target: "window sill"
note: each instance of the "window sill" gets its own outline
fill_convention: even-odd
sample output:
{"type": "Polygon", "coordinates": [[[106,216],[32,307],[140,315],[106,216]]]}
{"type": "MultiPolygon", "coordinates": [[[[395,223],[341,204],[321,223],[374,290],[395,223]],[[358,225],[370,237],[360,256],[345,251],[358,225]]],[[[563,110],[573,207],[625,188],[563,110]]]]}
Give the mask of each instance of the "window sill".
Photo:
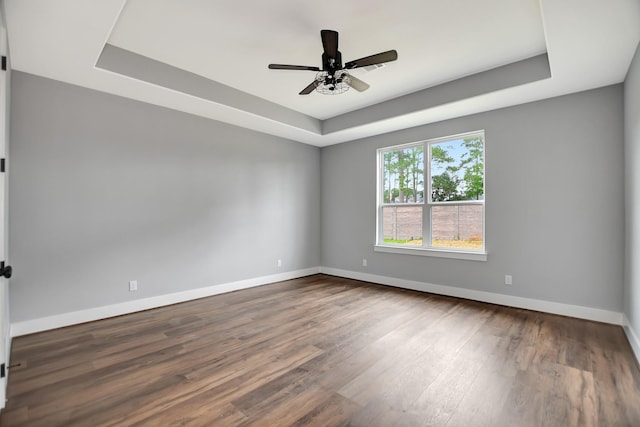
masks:
{"type": "Polygon", "coordinates": [[[379,252],[424,256],[446,258],[477,261],[487,261],[487,252],[458,251],[449,249],[438,249],[417,247],[413,248],[387,245],[374,245],[374,251],[379,252]]]}

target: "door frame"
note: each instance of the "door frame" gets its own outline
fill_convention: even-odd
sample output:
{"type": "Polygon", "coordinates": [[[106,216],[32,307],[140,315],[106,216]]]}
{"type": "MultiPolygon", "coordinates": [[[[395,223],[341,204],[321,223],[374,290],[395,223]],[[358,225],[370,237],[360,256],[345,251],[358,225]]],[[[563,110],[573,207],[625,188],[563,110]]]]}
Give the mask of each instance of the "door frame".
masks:
{"type": "MultiPolygon", "coordinates": [[[[0,72],[0,158],[4,159],[5,171],[0,171],[0,261],[4,261],[8,266],[8,177],[7,148],[9,139],[10,89],[10,70],[8,56],[8,45],[4,9],[4,3],[0,3],[0,52],[3,68],[0,72]]],[[[0,275],[0,409],[5,408],[6,398],[6,390],[8,379],[9,363],[11,344],[9,306],[9,281],[0,275]]]]}

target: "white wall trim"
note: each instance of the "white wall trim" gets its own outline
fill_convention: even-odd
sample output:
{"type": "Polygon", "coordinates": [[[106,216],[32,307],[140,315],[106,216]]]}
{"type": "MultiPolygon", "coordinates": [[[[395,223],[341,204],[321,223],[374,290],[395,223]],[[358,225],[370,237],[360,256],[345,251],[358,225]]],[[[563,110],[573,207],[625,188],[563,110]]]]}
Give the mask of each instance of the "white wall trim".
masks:
{"type": "Polygon", "coordinates": [[[632,348],[640,364],[640,341],[622,313],[594,308],[474,290],[395,278],[326,267],[313,267],[305,269],[270,275],[164,295],[130,301],[83,310],[12,323],[11,328],[11,338],[15,337],[131,313],[239,290],[320,273],[326,274],[419,291],[532,310],[607,323],[623,326],[632,348]]]}
{"type": "Polygon", "coordinates": [[[423,256],[468,260],[477,261],[487,261],[487,252],[482,252],[460,251],[445,249],[415,247],[403,247],[387,245],[374,245],[374,251],[379,252],[423,256]]]}
{"type": "Polygon", "coordinates": [[[88,309],[29,320],[11,323],[11,337],[14,337],[107,318],[192,300],[224,293],[260,286],[267,284],[311,275],[319,273],[320,266],[243,280],[163,295],[141,299],[88,309]]]}
{"type": "Polygon", "coordinates": [[[633,329],[625,313],[624,318],[624,322],[623,327],[628,340],[638,363],[640,366],[640,340],[636,333],[633,329]]]}
{"type": "Polygon", "coordinates": [[[623,325],[623,314],[617,312],[588,307],[560,303],[521,297],[435,284],[401,279],[358,272],[324,267],[320,267],[320,272],[326,274],[408,289],[461,298],[507,306],[590,320],[619,325],[623,325]]]}

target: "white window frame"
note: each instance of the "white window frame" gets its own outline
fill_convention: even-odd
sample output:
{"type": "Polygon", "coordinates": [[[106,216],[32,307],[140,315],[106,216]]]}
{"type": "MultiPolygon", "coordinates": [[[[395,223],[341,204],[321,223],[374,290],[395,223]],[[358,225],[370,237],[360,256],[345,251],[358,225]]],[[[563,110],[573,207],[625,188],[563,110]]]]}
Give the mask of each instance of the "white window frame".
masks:
{"type": "Polygon", "coordinates": [[[373,250],[379,252],[449,258],[478,261],[487,261],[485,220],[486,214],[486,142],[484,129],[444,137],[436,138],[410,143],[384,147],[377,150],[377,168],[376,185],[377,189],[376,204],[376,242],[373,250]],[[434,202],[431,197],[432,191],[431,168],[431,145],[464,138],[478,135],[483,135],[483,162],[484,166],[483,175],[484,200],[454,201],[434,202]],[[482,204],[482,234],[483,246],[481,250],[436,247],[431,246],[432,238],[432,210],[434,206],[464,206],[482,204]],[[424,146],[423,165],[424,192],[423,201],[416,203],[384,203],[384,185],[382,181],[384,177],[384,153],[409,148],[424,146]],[[384,238],[383,207],[403,206],[402,207],[418,206],[422,207],[422,232],[423,236],[422,246],[415,246],[385,243],[384,238]]]}

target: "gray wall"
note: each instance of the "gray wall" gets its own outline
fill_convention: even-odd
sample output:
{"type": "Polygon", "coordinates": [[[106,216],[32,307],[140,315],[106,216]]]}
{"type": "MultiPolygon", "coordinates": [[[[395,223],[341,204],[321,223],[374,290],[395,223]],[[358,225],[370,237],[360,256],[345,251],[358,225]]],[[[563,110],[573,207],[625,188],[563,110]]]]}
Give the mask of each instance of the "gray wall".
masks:
{"type": "Polygon", "coordinates": [[[623,93],[622,84],[595,90],[437,123],[324,148],[321,153],[322,199],[322,266],[398,278],[618,311],[622,311],[623,298],[624,216],[623,163],[623,93]],[[472,131],[486,130],[486,245],[489,253],[487,262],[468,261],[374,252],[375,228],[376,148],[472,131]],[[513,286],[504,286],[504,274],[513,274],[513,286]],[[368,258],[368,267],[362,267],[362,258],[368,258]]]}
{"type": "Polygon", "coordinates": [[[625,149],[626,233],[625,268],[625,304],[624,311],[632,328],[636,334],[640,333],[640,45],[636,52],[624,85],[625,131],[625,149]]]}
{"type": "Polygon", "coordinates": [[[319,149],[201,118],[14,71],[12,84],[11,117],[10,226],[9,247],[15,275],[11,282],[11,305],[13,322],[278,273],[319,265],[319,149]],[[128,293],[128,280],[139,280],[139,292],[128,293]],[[283,259],[283,268],[276,268],[276,259],[283,259]]]}
{"type": "MultiPolygon", "coordinates": [[[[12,322],[321,265],[328,267],[619,311],[623,309],[624,209],[623,172],[623,85],[619,85],[466,117],[319,149],[217,122],[17,72],[12,81],[10,204],[10,256],[16,273],[11,282],[12,322]],[[477,262],[373,252],[375,229],[375,154],[376,148],[481,129],[486,131],[487,233],[488,262],[477,262]],[[127,281],[138,279],[140,291],[128,293],[127,281]],[[513,275],[514,286],[503,286],[505,273],[513,275]],[[275,268],[278,257],[285,262],[282,269],[275,268]],[[367,258],[369,267],[362,267],[362,258],[367,258]]],[[[635,303],[628,302],[626,313],[638,325],[638,279],[627,280],[627,291],[636,293],[635,303]]],[[[626,88],[637,97],[627,113],[638,117],[638,83],[629,77],[626,88]]],[[[630,131],[627,123],[627,148],[639,141],[638,129],[630,131]]]]}

